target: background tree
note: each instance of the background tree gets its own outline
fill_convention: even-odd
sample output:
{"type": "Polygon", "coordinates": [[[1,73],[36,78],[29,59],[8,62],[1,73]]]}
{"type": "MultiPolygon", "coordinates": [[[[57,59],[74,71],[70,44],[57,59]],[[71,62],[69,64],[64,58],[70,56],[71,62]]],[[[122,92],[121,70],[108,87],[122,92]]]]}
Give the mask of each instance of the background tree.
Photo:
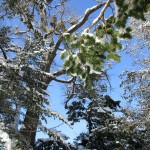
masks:
{"type": "Polygon", "coordinates": [[[111,97],[107,95],[103,96],[105,94],[99,87],[99,91],[97,86],[95,86],[96,90],[92,91],[85,90],[82,85],[76,85],[75,87],[75,91],[79,90],[72,98],[69,103],[66,107],[68,111],[67,113],[68,115],[68,120],[73,122],[73,124],[82,120],[85,120],[87,123],[87,132],[83,133],[76,137],[75,142],[76,149],[92,149],[92,148],[105,150],[118,149],[118,150],[125,149],[137,149],[141,150],[144,145],[144,141],[141,138],[143,134],[144,130],[142,131],[138,131],[136,124],[134,120],[134,116],[132,115],[132,118],[128,118],[131,117],[131,112],[134,114],[132,111],[127,110],[123,109],[120,108],[120,101],[114,101],[111,97]],[[113,114],[116,112],[121,112],[124,114],[122,117],[118,117],[113,114]]]}
{"type": "Polygon", "coordinates": [[[137,124],[138,127],[142,130],[146,130],[145,136],[143,138],[145,141],[145,147],[142,149],[149,149],[150,145],[148,144],[150,140],[149,125],[149,112],[150,114],[149,107],[149,97],[150,97],[149,93],[150,87],[149,89],[150,79],[150,55],[149,51],[150,37],[149,20],[150,22],[149,13],[149,12],[145,14],[146,21],[143,21],[134,19],[130,22],[132,29],[132,34],[134,38],[134,44],[132,44],[132,41],[128,43],[131,48],[126,49],[127,53],[132,56],[134,69],[136,65],[136,69],[132,70],[127,70],[121,75],[122,79],[122,81],[121,86],[122,86],[124,90],[124,94],[123,96],[124,98],[129,100],[133,109],[135,109],[135,115],[138,116],[136,120],[137,124]],[[132,103],[136,104],[134,108],[132,105],[132,103]]]}

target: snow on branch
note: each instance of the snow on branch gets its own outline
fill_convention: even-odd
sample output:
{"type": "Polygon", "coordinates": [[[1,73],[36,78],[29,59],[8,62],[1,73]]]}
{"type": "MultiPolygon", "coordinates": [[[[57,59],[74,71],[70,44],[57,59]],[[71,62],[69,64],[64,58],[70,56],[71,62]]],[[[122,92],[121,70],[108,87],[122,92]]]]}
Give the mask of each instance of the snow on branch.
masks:
{"type": "Polygon", "coordinates": [[[68,148],[66,149],[71,150],[67,144],[66,144],[64,140],[64,136],[62,136],[62,134],[57,131],[53,129],[48,129],[48,128],[44,126],[40,126],[41,130],[49,135],[49,136],[54,138],[53,141],[54,143],[58,141],[60,141],[61,145],[65,146],[65,148],[68,148]]]}
{"type": "Polygon", "coordinates": [[[65,73],[67,71],[65,69],[58,71],[54,73],[53,74],[42,71],[40,72],[44,74],[51,79],[58,82],[63,83],[70,83],[76,78],[74,77],[70,78],[69,80],[65,80],[56,78],[56,77],[65,73]]]}
{"type": "Polygon", "coordinates": [[[66,73],[66,69],[61,69],[63,70],[60,70],[56,72],[53,73],[54,76],[58,76],[62,75],[66,73]]]}
{"type": "Polygon", "coordinates": [[[90,26],[86,29],[83,31],[88,32],[89,32],[89,31],[94,25],[98,23],[103,16],[105,11],[106,11],[107,7],[109,6],[112,1],[113,0],[108,0],[102,10],[97,18],[95,19],[94,20],[90,26]]]}
{"type": "Polygon", "coordinates": [[[72,79],[66,80],[65,80],[54,78],[52,79],[54,80],[61,83],[71,83],[74,79],[74,77],[70,78],[72,79]]]}
{"type": "MultiPolygon", "coordinates": [[[[95,6],[91,8],[89,8],[85,11],[85,15],[84,16],[81,20],[82,21],[80,21],[76,24],[70,27],[67,32],[70,33],[72,33],[81,27],[87,20],[90,15],[94,12],[102,7],[109,2],[106,3],[105,1],[104,3],[100,3],[100,4],[95,6]]],[[[110,2],[109,3],[113,0],[109,0],[110,2]]]]}

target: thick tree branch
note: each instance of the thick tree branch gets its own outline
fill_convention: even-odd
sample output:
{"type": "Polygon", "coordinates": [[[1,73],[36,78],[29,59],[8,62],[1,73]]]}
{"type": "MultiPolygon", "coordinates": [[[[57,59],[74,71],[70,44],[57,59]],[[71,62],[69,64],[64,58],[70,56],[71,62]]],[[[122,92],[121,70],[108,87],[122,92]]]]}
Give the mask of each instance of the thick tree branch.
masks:
{"type": "Polygon", "coordinates": [[[107,80],[110,87],[110,91],[112,88],[112,87],[108,76],[106,72],[107,71],[101,71],[105,76],[107,80]]]}
{"type": "Polygon", "coordinates": [[[72,90],[70,95],[68,96],[66,101],[65,102],[65,108],[67,108],[68,107],[68,103],[71,98],[73,98],[73,97],[75,93],[74,94],[76,82],[76,77],[75,77],[73,82],[72,83],[72,90]]]}
{"type": "Polygon", "coordinates": [[[99,22],[102,17],[103,17],[104,13],[109,6],[112,1],[113,0],[108,0],[105,5],[98,17],[95,19],[94,20],[90,26],[86,29],[85,28],[85,32],[89,32],[89,31],[93,26],[99,22]]]}
{"type": "Polygon", "coordinates": [[[56,72],[53,73],[54,76],[58,76],[62,75],[66,73],[66,69],[61,69],[63,70],[60,70],[56,72]]]}
{"type": "Polygon", "coordinates": [[[48,73],[43,71],[42,73],[46,75],[47,79],[46,83],[48,84],[49,82],[53,80],[61,83],[71,83],[76,77],[73,76],[71,79],[67,80],[59,79],[55,77],[59,77],[57,76],[61,75],[65,74],[66,70],[60,70],[60,71],[53,73],[55,74],[48,73]]]}
{"type": "MultiPolygon", "coordinates": [[[[107,3],[105,2],[106,3],[102,3],[91,8],[87,9],[84,16],[81,20],[82,21],[80,21],[76,24],[70,27],[67,32],[70,33],[72,33],[79,29],[87,20],[90,15],[94,12],[102,7],[107,3]]],[[[110,0],[108,1],[113,1],[111,0],[110,0]]]]}

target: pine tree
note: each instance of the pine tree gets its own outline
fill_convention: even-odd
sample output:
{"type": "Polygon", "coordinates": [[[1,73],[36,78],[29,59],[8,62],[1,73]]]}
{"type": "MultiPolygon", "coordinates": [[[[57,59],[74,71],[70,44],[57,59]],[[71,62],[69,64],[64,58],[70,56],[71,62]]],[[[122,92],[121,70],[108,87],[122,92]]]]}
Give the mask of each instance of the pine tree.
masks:
{"type": "Polygon", "coordinates": [[[139,131],[135,128],[137,127],[135,123],[131,118],[129,121],[129,116],[125,115],[126,113],[125,109],[120,107],[120,101],[114,100],[109,96],[104,93],[100,87],[95,86],[96,90],[92,92],[84,89],[82,85],[77,84],[75,87],[75,91],[81,91],[76,94],[68,101],[66,101],[67,103],[66,107],[68,116],[68,120],[72,122],[72,124],[79,122],[82,120],[85,120],[87,124],[87,132],[79,134],[80,135],[76,137],[74,144],[75,142],[76,149],[95,149],[108,150],[115,149],[119,150],[124,149],[138,149],[140,150],[143,146],[144,148],[144,141],[139,138],[143,136],[143,131],[139,131]],[[114,115],[115,112],[119,112],[123,114],[122,117],[118,117],[114,115]],[[78,101],[73,100],[78,98],[78,101]]]}
{"type": "Polygon", "coordinates": [[[135,115],[139,117],[136,117],[137,127],[139,127],[139,130],[143,130],[146,131],[142,138],[145,140],[145,147],[142,149],[149,149],[150,145],[148,144],[150,140],[149,118],[149,112],[150,114],[149,107],[150,107],[149,98],[150,96],[149,91],[150,75],[149,77],[150,71],[150,64],[149,41],[149,37],[150,39],[148,24],[150,20],[149,16],[149,12],[145,14],[146,21],[139,20],[135,19],[131,20],[130,22],[132,29],[132,35],[134,38],[134,44],[133,46],[132,41],[128,42],[128,44],[129,48],[125,51],[132,57],[133,61],[133,69],[127,70],[124,71],[121,75],[122,83],[121,81],[121,86],[124,90],[124,94],[123,96],[132,106],[132,103],[138,104],[131,109],[135,109],[135,115]],[[136,69],[134,69],[135,67],[136,65],[136,69]]]}

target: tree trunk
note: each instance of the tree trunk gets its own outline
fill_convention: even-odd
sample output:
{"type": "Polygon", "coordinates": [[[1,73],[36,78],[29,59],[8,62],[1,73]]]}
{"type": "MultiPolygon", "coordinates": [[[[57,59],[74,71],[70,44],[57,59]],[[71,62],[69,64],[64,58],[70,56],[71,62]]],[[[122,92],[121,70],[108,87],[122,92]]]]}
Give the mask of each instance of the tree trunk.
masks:
{"type": "Polygon", "coordinates": [[[28,110],[27,110],[23,125],[25,126],[21,129],[20,133],[25,137],[25,138],[29,143],[30,141],[30,144],[33,148],[35,143],[36,132],[39,120],[39,114],[33,113],[32,111],[28,110]],[[33,120],[33,122],[31,125],[31,120],[33,120]]]}
{"type": "Polygon", "coordinates": [[[91,117],[89,114],[88,119],[88,124],[89,136],[90,148],[92,148],[92,137],[90,135],[92,130],[92,126],[91,117]]]}
{"type": "MultiPolygon", "coordinates": [[[[30,144],[33,148],[35,145],[36,132],[39,122],[40,114],[38,112],[34,113],[36,111],[34,111],[30,109],[28,109],[26,113],[25,118],[24,120],[22,130],[21,128],[20,132],[30,144]]],[[[51,79],[47,79],[46,81],[45,79],[45,83],[48,85],[52,80],[51,79]]],[[[46,90],[48,86],[45,86],[44,88],[43,86],[43,90],[46,90]]],[[[32,103],[31,105],[33,105],[32,103]]]]}

